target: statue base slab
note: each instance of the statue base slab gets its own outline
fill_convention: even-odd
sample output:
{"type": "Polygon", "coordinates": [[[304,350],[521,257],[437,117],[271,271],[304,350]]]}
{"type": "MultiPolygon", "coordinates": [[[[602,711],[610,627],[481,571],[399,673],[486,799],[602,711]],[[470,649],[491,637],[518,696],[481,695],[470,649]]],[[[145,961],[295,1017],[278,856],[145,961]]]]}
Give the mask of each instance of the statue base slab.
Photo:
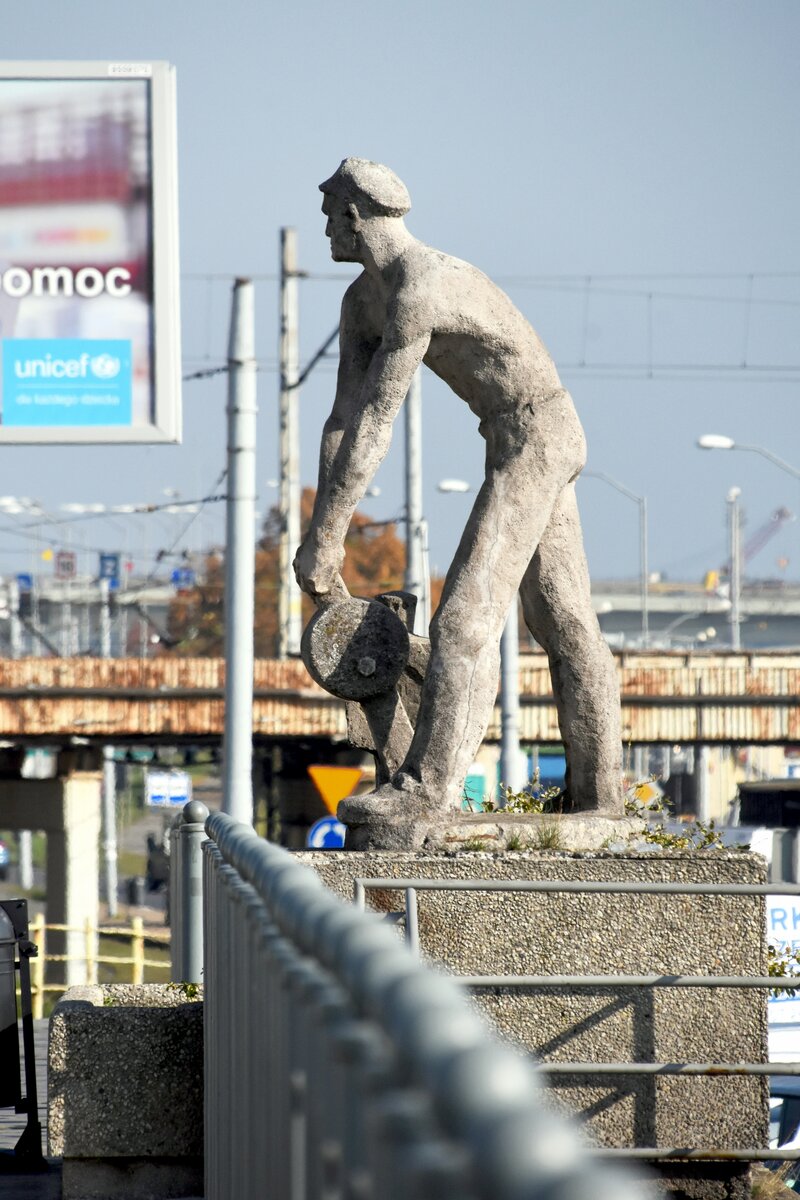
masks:
{"type": "MultiPolygon", "coordinates": [[[[417,891],[420,953],[457,975],[504,977],[562,975],[766,975],[765,896],[755,895],[679,895],[554,892],[488,891],[479,887],[465,891],[417,891]]],[[[606,985],[504,985],[495,981],[470,986],[474,999],[501,1036],[539,1059],[565,1063],[758,1063],[767,1061],[767,992],[751,988],[669,987],[606,985]]],[[[768,1080],[762,1076],[603,1075],[554,1074],[547,1080],[554,1104],[577,1115],[597,1142],[621,1148],[686,1147],[724,1151],[768,1144],[768,1080]]],[[[495,883],[516,880],[697,883],[765,883],[765,862],[760,856],[736,851],[641,852],[507,851],[496,849],[408,852],[300,851],[296,856],[343,898],[352,899],[356,879],[438,879],[495,883]]],[[[666,1194],[708,1200],[745,1200],[749,1164],[719,1161],[654,1164],[666,1194]]],[[[388,884],[367,890],[367,906],[388,913],[404,909],[405,892],[388,884]]],[[[466,819],[471,834],[492,824],[524,831],[550,818],[507,817],[491,814],[466,819]]]]}

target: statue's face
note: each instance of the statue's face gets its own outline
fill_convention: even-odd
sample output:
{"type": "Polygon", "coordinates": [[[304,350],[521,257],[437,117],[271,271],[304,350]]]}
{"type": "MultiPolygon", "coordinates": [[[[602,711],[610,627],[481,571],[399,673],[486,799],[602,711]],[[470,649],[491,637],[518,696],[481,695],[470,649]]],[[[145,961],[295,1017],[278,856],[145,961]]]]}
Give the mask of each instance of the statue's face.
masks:
{"type": "Polygon", "coordinates": [[[355,227],[354,219],[357,215],[353,206],[344,200],[326,193],[323,197],[322,212],[328,217],[325,232],[329,239],[332,259],[337,262],[362,262],[360,243],[355,227]]]}

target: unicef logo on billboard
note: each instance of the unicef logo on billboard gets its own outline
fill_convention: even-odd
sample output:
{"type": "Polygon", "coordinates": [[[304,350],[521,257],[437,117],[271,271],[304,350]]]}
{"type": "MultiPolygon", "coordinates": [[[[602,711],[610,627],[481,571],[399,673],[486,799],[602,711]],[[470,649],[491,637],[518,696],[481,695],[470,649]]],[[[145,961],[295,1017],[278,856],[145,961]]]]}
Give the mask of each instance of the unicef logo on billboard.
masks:
{"type": "Polygon", "coordinates": [[[102,354],[96,356],[91,359],[89,364],[91,372],[94,376],[100,379],[113,379],[119,374],[122,365],[120,359],[107,354],[102,354]]]}
{"type": "Polygon", "coordinates": [[[1,424],[12,427],[83,427],[130,426],[132,417],[132,349],[130,340],[112,339],[8,339],[3,342],[3,380],[1,424]]]}

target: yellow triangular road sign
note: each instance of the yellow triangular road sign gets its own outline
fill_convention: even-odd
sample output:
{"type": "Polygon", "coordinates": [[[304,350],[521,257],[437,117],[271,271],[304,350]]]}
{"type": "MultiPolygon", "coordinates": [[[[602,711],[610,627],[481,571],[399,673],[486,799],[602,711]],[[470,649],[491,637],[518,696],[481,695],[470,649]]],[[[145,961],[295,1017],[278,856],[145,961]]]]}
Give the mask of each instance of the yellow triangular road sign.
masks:
{"type": "Polygon", "coordinates": [[[350,795],[359,782],[363,773],[361,768],[353,767],[325,765],[309,765],[307,770],[328,810],[335,815],[339,801],[350,795]]]}

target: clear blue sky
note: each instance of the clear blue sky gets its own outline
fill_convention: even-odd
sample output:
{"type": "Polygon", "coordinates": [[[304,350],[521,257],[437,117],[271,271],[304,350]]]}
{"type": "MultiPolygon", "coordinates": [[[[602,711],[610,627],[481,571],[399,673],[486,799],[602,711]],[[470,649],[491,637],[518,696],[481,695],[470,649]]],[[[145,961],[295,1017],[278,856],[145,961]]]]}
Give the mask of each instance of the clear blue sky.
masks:
{"type": "MultiPolygon", "coordinates": [[[[800,484],[754,454],[697,451],[695,436],[714,431],[769,448],[800,468],[800,429],[795,415],[800,369],[799,163],[798,145],[800,10],[794,1],[602,0],[411,0],[405,4],[297,1],[283,5],[250,2],[39,0],[16,9],[6,28],[4,54],[11,59],[168,59],[178,72],[181,243],[184,357],[188,368],[224,357],[229,284],[193,276],[275,275],[280,225],[297,227],[301,266],[318,275],[343,273],[329,259],[317,185],[350,153],[389,163],[408,184],[414,205],[407,224],[420,238],[476,264],[503,284],[547,342],[587,428],[590,465],[649,498],[651,566],[674,577],[697,577],[724,559],[724,494],[738,484],[751,533],[781,504],[800,514],[800,484]]],[[[52,510],[64,501],[157,502],[167,486],[189,497],[207,492],[224,464],[224,378],[184,385],[185,437],[180,448],[2,448],[2,493],[35,496],[52,510]]],[[[438,496],[434,486],[442,477],[482,478],[482,444],[469,411],[428,374],[425,378],[425,491],[434,565],[444,570],[466,515],[468,498],[438,496]]],[[[595,577],[633,576],[637,570],[637,507],[596,479],[578,484],[590,565],[595,577]]],[[[277,283],[258,282],[260,508],[273,502],[277,432],[277,283]]],[[[138,567],[182,525],[173,517],[76,524],[73,537],[111,551],[127,539],[138,567]]],[[[337,322],[342,279],[309,279],[301,288],[301,357],[306,361],[337,322]]],[[[314,481],[319,430],[333,398],[333,363],[318,369],[302,392],[302,479],[314,481]]],[[[783,575],[800,579],[800,520],[782,530],[749,568],[752,575],[777,575],[779,555],[791,560],[783,575]]],[[[401,510],[401,428],[377,481],[384,491],[368,508],[381,519],[401,510]]],[[[219,504],[190,531],[191,544],[221,536],[219,504]]],[[[0,573],[26,565],[7,552],[20,541],[0,535],[0,573]]]]}

